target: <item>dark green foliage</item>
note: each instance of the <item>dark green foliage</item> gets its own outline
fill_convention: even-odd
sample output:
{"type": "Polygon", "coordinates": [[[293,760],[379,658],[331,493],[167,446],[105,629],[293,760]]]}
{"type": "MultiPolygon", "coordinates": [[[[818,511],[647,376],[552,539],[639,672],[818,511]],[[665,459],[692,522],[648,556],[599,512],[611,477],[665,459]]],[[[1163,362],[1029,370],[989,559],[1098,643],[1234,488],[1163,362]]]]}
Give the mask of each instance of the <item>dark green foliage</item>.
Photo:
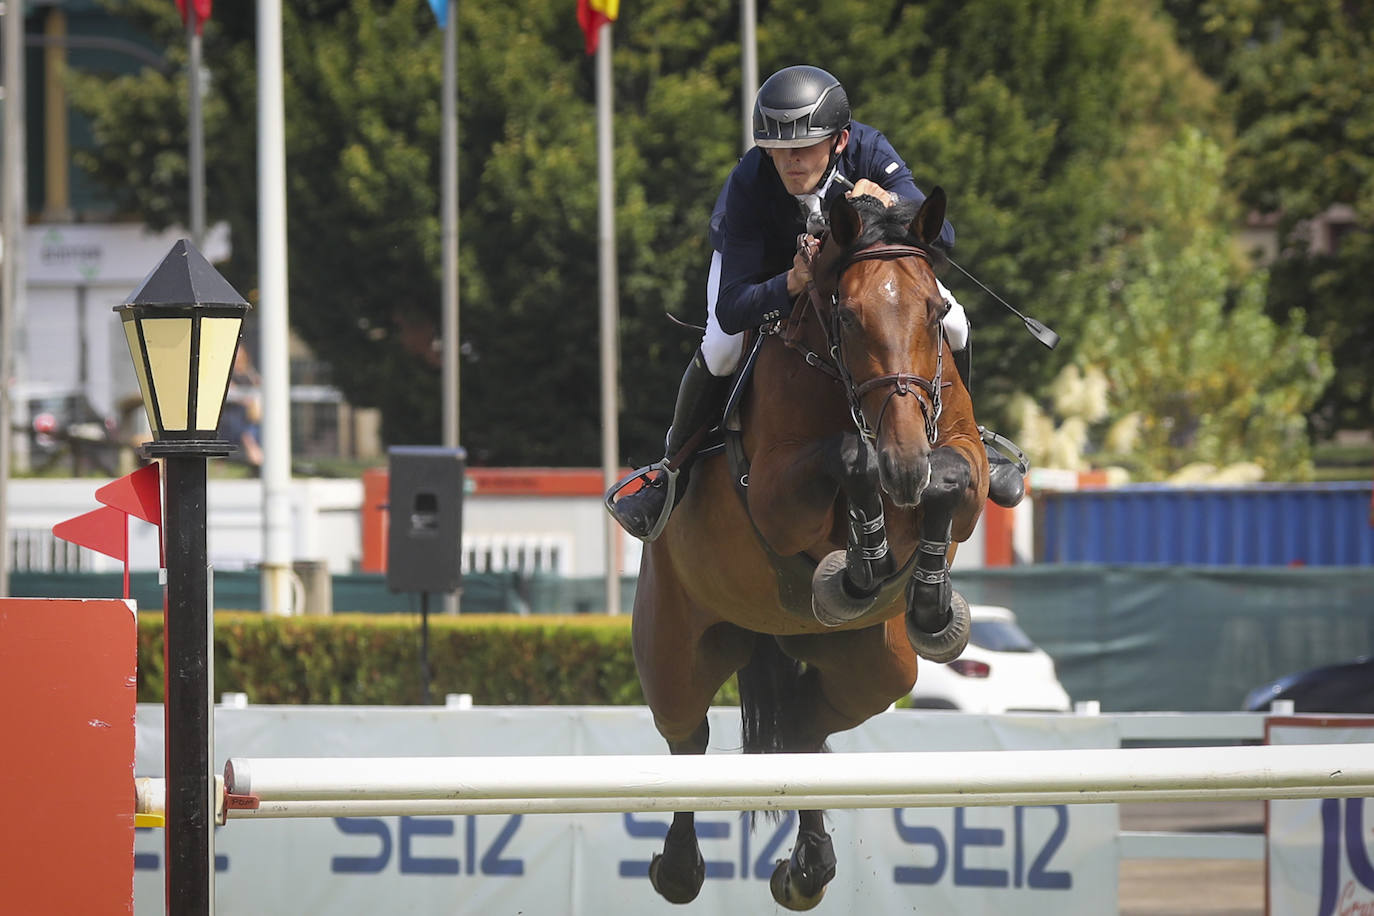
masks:
{"type": "MultiPolygon", "coordinates": [[[[952,270],[946,277],[975,322],[975,392],[981,421],[1007,426],[1007,399],[1018,390],[1039,394],[1076,353],[1092,302],[1079,277],[1107,260],[1113,247],[1157,222],[1158,211],[1139,197],[1137,176],[1158,147],[1193,125],[1222,145],[1230,141],[1211,86],[1178,50],[1167,20],[1150,2],[1108,4],[1085,0],[931,0],[772,0],[759,6],[759,74],[804,61],[825,66],[846,82],[857,118],[883,129],[910,164],[920,187],[945,187],[959,239],[954,258],[1025,311],[1055,327],[1066,340],[1048,354],[999,306],[952,270]]],[[[461,438],[474,464],[589,466],[600,464],[598,233],[594,61],[584,55],[570,0],[532,0],[519,4],[459,4],[461,438]]],[[[388,443],[438,442],[440,227],[438,216],[442,37],[424,0],[288,0],[284,16],[291,325],[325,362],[352,403],[381,406],[388,443]]],[[[649,0],[624,6],[614,29],[615,183],[622,460],[631,465],[658,458],[676,384],[697,339],[665,318],[703,323],[708,211],[742,147],[738,5],[724,0],[649,0]]],[[[99,146],[82,160],[132,214],[161,225],[180,218],[185,206],[185,79],[176,71],[117,80],[82,79],[74,96],[95,119],[99,146]]],[[[206,104],[210,218],[230,221],[236,253],[225,274],[246,294],[254,288],[256,252],[255,54],[252,4],[224,4],[206,29],[205,59],[214,79],[206,104]]],[[[167,44],[170,61],[185,66],[177,16],[165,0],[126,0],[116,7],[167,44]]]]}
{"type": "Polygon", "coordinates": [[[1374,4],[1336,0],[1310,0],[1298,3],[1281,0],[1169,0],[1164,5],[1179,23],[1179,38],[1221,87],[1236,129],[1237,147],[1230,163],[1229,180],[1246,206],[1277,219],[1281,254],[1271,273],[1267,309],[1278,320],[1298,308],[1306,317],[1306,329],[1330,347],[1338,370],[1321,401],[1313,422],[1318,431],[1374,427],[1374,286],[1368,282],[1369,261],[1374,255],[1374,39],[1374,4]],[[1351,221],[1342,223],[1338,239],[1313,238],[1306,222],[1336,204],[1347,208],[1351,221]]]}
{"type": "MultiPolygon", "coordinates": [[[[421,703],[419,618],[411,615],[342,615],[314,618],[219,612],[215,620],[215,698],[226,692],[244,692],[252,703],[285,704],[403,705],[421,703]]],[[[629,617],[523,617],[464,615],[456,618],[431,616],[429,623],[430,694],[439,703],[447,693],[470,693],[478,705],[631,705],[644,703],[630,650],[629,617]]],[[[138,701],[161,702],[164,686],[162,615],[142,614],[139,623],[138,701]]],[[[735,696],[732,682],[717,699],[727,703],[735,696]]]]}

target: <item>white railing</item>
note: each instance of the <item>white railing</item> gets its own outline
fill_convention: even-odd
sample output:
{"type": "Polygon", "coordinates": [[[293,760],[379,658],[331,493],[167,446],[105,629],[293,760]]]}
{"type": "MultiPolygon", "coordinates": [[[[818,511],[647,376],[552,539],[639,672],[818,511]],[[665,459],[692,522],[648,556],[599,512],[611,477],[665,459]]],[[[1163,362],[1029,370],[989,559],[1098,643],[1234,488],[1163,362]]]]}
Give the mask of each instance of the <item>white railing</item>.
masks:
{"type": "Polygon", "coordinates": [[[525,574],[540,573],[558,575],[568,574],[572,566],[573,543],[571,537],[556,535],[465,535],[462,540],[461,569],[465,573],[519,572],[525,574]]]}
{"type": "Polygon", "coordinates": [[[83,560],[82,549],[75,544],[55,537],[50,528],[15,528],[8,531],[8,546],[11,571],[19,572],[81,572],[88,566],[83,560]]]}
{"type": "MultiPolygon", "coordinates": [[[[1117,728],[1122,743],[1166,742],[1259,742],[1265,738],[1265,715],[1247,712],[1217,713],[1144,712],[1140,713],[1115,713],[1107,716],[1117,728]]],[[[1118,852],[1122,859],[1199,859],[1263,861],[1266,853],[1266,837],[1261,833],[1244,833],[1232,831],[1147,831],[1121,830],[1118,836],[1118,852]]]]}

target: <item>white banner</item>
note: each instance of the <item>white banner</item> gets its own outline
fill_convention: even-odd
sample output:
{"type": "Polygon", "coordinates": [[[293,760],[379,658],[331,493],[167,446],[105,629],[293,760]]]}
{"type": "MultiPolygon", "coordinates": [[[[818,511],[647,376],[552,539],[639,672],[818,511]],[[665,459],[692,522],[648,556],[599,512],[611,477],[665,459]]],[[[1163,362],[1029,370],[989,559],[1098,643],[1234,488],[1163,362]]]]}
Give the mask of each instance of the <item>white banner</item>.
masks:
{"type": "MultiPolygon", "coordinates": [[[[1267,831],[1268,835],[1267,895],[1269,916],[1374,916],[1374,804],[1370,798],[1268,801],[1267,831]]],[[[1312,721],[1270,718],[1268,730],[1269,744],[1363,743],[1374,740],[1374,721],[1332,719],[1312,721]]]]}
{"type": "MultiPolygon", "coordinates": [[[[684,911],[658,898],[647,878],[648,861],[661,849],[670,814],[345,818],[321,820],[234,820],[216,831],[218,914],[481,914],[485,916],[627,916],[684,911]]],[[[827,818],[839,864],[818,913],[849,914],[898,912],[1100,916],[1117,894],[1116,805],[1058,805],[1042,807],[831,811],[827,818]]],[[[469,709],[257,706],[215,709],[217,767],[229,756],[347,756],[586,755],[667,753],[646,709],[630,707],[481,707],[469,709]]],[[[989,717],[893,710],[831,740],[834,751],[877,751],[1091,748],[1116,746],[1112,724],[1094,717],[1014,716],[989,717]]],[[[707,813],[695,818],[708,877],[692,911],[717,916],[779,911],[767,887],[775,861],[789,856],[796,831],[795,813],[776,823],[760,816],[753,831],[740,813],[707,813]]],[[[136,842],[135,912],[148,916],[163,913],[162,831],[139,830],[136,842]]],[[[162,706],[139,706],[137,776],[162,776],[162,706]]],[[[711,754],[739,751],[738,709],[713,709],[711,754]]]]}

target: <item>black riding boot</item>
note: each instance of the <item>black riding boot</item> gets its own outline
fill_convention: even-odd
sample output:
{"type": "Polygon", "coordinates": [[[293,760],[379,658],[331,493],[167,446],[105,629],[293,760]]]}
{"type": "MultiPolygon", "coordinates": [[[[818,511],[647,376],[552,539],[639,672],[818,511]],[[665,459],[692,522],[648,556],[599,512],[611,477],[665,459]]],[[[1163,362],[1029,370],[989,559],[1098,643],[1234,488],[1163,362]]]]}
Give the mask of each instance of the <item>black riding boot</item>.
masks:
{"type": "MultiPolygon", "coordinates": [[[[989,465],[989,481],[988,498],[998,505],[1007,508],[1015,507],[1024,496],[1025,489],[1023,471],[1019,465],[996,447],[986,447],[989,465]]],[[[967,390],[971,392],[971,341],[961,350],[953,352],[953,360],[959,375],[967,390]]],[[[985,445],[989,446],[992,436],[1011,443],[995,433],[991,433],[979,426],[985,445]]]]}
{"type": "Polygon", "coordinates": [[[667,504],[671,490],[674,503],[685,492],[689,470],[695,455],[678,455],[694,435],[715,422],[722,407],[721,401],[728,387],[729,379],[711,375],[698,348],[684,373],[677,397],[672,424],[667,435],[665,456],[659,467],[661,473],[636,492],[620,498],[608,506],[611,513],[627,532],[644,541],[654,540],[661,530],[660,520],[666,521],[673,508],[667,504]]]}

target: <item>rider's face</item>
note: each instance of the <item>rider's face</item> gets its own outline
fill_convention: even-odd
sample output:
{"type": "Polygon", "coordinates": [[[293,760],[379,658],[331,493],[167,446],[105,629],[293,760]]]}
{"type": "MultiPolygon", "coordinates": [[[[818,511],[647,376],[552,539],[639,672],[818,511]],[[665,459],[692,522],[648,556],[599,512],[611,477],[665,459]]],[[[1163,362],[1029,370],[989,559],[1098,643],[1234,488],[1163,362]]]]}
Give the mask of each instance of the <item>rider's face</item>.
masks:
{"type": "MultiPolygon", "coordinates": [[[[795,195],[813,192],[823,177],[829,162],[831,147],[836,138],[830,137],[809,146],[790,148],[764,148],[771,159],[788,192],[795,195]]],[[[848,138],[848,129],[840,132],[837,152],[844,149],[848,138]]]]}

